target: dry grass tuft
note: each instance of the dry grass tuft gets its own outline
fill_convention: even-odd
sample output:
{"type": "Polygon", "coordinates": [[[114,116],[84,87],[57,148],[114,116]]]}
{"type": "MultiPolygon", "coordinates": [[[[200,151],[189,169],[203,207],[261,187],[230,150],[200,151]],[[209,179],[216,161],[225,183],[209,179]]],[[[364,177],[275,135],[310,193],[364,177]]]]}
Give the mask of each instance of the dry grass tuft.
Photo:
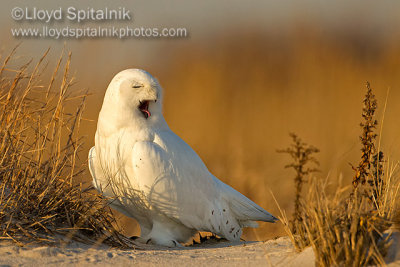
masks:
{"type": "Polygon", "coordinates": [[[32,60],[15,69],[10,67],[16,52],[16,47],[5,60],[0,68],[0,207],[0,239],[14,240],[19,246],[31,242],[56,242],[73,239],[90,242],[104,242],[117,246],[130,246],[114,227],[114,220],[108,208],[104,207],[104,202],[85,186],[81,182],[86,170],[86,155],[81,155],[83,140],[79,132],[86,95],[69,90],[75,79],[69,75],[70,53],[64,63],[63,52],[48,83],[41,80],[46,67],[44,61],[49,51],[48,50],[30,71],[32,60]]]}
{"type": "MultiPolygon", "coordinates": [[[[400,181],[397,171],[398,165],[389,161],[383,162],[383,152],[375,153],[375,144],[377,135],[373,132],[378,122],[373,118],[377,105],[375,97],[369,84],[367,84],[367,94],[364,100],[363,116],[364,120],[361,124],[363,132],[361,137],[362,153],[360,164],[355,169],[356,173],[353,180],[353,191],[350,185],[345,187],[339,186],[333,196],[327,195],[327,184],[313,177],[309,180],[309,190],[305,198],[300,197],[300,219],[288,221],[283,212],[281,219],[295,247],[300,250],[311,244],[315,253],[317,266],[363,266],[371,264],[381,265],[385,263],[384,257],[390,244],[390,232],[384,232],[398,224],[398,212],[396,208],[399,204],[398,192],[400,185],[400,181]]],[[[294,138],[294,147],[298,144],[294,138]]],[[[299,162],[298,155],[294,162],[299,162]]]]}

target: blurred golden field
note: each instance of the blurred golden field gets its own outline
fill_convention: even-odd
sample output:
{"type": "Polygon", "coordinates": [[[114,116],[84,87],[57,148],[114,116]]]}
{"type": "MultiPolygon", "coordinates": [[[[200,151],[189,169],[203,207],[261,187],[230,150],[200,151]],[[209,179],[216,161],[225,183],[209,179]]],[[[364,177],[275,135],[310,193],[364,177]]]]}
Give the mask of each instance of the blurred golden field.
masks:
{"type": "MultiPolygon", "coordinates": [[[[88,62],[86,57],[72,55],[71,72],[75,69],[76,89],[88,88],[91,95],[87,100],[80,133],[88,138],[80,157],[84,163],[88,151],[93,144],[97,117],[108,83],[118,71],[128,68],[144,68],[158,79],[165,91],[164,114],[171,129],[184,139],[200,156],[213,174],[256,202],[274,215],[280,215],[270,192],[274,194],[280,205],[288,214],[292,213],[294,196],[293,173],[283,167],[290,160],[287,156],[276,153],[277,149],[287,147],[290,142],[288,132],[295,132],[306,142],[320,148],[319,159],[321,163],[319,177],[324,180],[327,176],[334,186],[342,172],[346,183],[351,183],[352,171],[348,163],[356,164],[359,158],[359,141],[362,100],[365,92],[365,81],[370,82],[378,98],[378,119],[380,123],[384,115],[382,137],[382,147],[387,156],[395,160],[400,158],[400,104],[400,36],[377,38],[373,32],[342,29],[327,29],[306,23],[294,26],[285,32],[265,31],[261,28],[239,34],[237,30],[196,42],[185,42],[176,47],[166,44],[152,56],[153,60],[139,60],[141,51],[132,50],[126,53],[103,55],[98,62],[88,62]],[[117,60],[107,62],[107,57],[116,55],[117,60]],[[387,94],[387,109],[382,113],[387,94]]],[[[285,234],[281,224],[260,223],[260,228],[256,230],[248,229],[243,237],[248,240],[256,239],[263,240],[285,234]]],[[[96,51],[102,51],[103,43],[82,43],[80,53],[92,58],[96,51]]],[[[138,229],[134,221],[119,215],[127,234],[137,234],[138,229]]],[[[92,178],[87,170],[87,181],[92,178]]]]}

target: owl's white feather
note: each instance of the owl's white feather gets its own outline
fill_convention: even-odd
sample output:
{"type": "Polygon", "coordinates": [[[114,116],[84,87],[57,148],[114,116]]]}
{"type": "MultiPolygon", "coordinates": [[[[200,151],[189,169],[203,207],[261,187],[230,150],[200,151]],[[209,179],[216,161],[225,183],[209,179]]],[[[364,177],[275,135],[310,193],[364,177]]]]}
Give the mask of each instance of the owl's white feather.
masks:
{"type": "Polygon", "coordinates": [[[145,71],[137,69],[128,69],[117,74],[108,87],[99,116],[94,146],[89,153],[89,167],[95,188],[109,199],[110,206],[128,216],[136,219],[141,226],[141,240],[164,246],[177,246],[181,242],[186,242],[197,231],[208,231],[230,240],[239,240],[244,227],[257,227],[256,221],[274,222],[276,218],[252,201],[211,174],[196,152],[179,137],[170,130],[162,114],[162,89],[156,79],[145,71]]]}

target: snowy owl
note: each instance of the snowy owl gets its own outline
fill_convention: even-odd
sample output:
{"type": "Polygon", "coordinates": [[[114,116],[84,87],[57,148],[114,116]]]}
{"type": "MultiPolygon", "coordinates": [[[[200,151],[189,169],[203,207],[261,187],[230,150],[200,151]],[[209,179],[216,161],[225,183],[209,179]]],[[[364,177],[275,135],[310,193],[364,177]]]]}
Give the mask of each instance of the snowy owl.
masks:
{"type": "Polygon", "coordinates": [[[276,218],[258,205],[211,174],[196,152],[169,128],[162,114],[163,91],[158,81],[147,72],[139,69],[127,69],[117,74],[112,80],[107,89],[99,116],[95,138],[95,146],[89,151],[89,167],[95,188],[107,198],[112,208],[138,221],[142,232],[139,239],[143,242],[172,247],[181,245],[180,243],[186,242],[198,231],[207,231],[232,241],[239,241],[243,227],[258,227],[257,221],[276,222],[276,218]]]}

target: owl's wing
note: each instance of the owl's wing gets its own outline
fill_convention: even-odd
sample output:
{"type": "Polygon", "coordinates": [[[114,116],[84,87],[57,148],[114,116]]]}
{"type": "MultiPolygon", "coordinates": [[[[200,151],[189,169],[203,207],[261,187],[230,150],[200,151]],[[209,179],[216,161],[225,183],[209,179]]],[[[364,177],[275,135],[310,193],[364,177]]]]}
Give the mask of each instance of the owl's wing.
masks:
{"type": "Polygon", "coordinates": [[[152,207],[167,216],[173,219],[178,220],[189,228],[199,229],[210,228],[209,223],[204,223],[204,219],[209,211],[211,211],[218,198],[217,186],[204,164],[194,151],[181,139],[171,132],[163,132],[155,138],[154,142],[136,142],[133,148],[132,155],[132,174],[127,173],[127,177],[136,177],[141,190],[145,193],[147,200],[152,207]]]}

